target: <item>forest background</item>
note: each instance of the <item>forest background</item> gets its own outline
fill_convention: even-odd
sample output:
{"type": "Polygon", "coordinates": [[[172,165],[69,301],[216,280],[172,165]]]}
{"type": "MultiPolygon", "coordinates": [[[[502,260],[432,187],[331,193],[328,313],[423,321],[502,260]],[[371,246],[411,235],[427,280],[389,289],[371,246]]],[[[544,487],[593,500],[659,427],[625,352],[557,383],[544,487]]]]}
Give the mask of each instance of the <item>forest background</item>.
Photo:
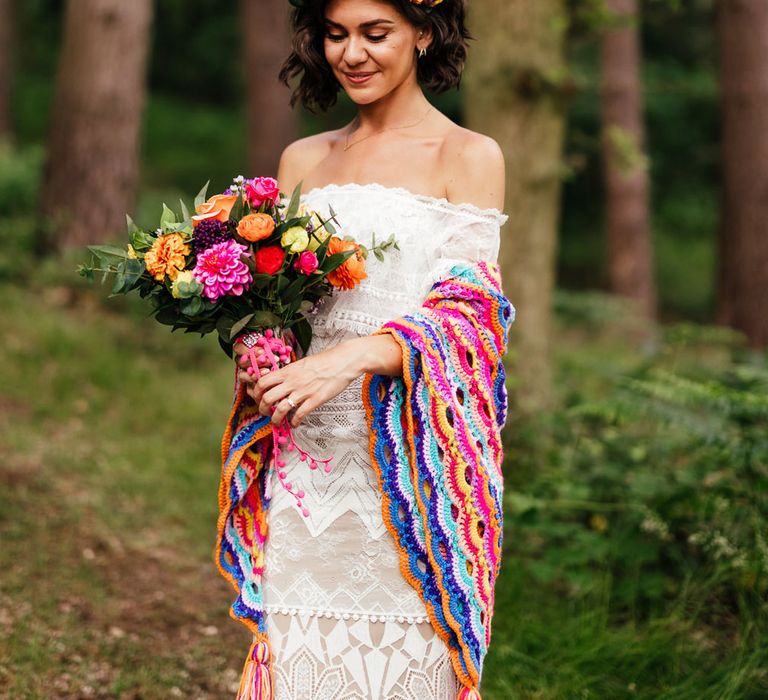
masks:
{"type": "MultiPolygon", "coordinates": [[[[509,183],[501,257],[506,291],[519,311],[507,358],[512,414],[505,431],[505,537],[491,647],[482,687],[484,700],[516,698],[759,698],[768,695],[768,431],[766,182],[768,162],[768,7],[764,0],[505,0],[474,0],[469,25],[476,37],[462,90],[431,97],[452,119],[496,137],[506,152],[509,183]]],[[[0,0],[0,275],[3,338],[0,360],[0,698],[227,698],[236,690],[248,634],[226,616],[232,593],[213,567],[219,439],[231,398],[231,368],[213,341],[174,334],[150,322],[137,299],[106,299],[108,289],[89,285],[74,272],[86,242],[123,239],[117,225],[129,210],[140,225],[154,226],[161,203],[191,197],[208,178],[217,192],[235,175],[273,174],[275,155],[290,138],[345,124],[354,112],[346,99],[325,116],[287,109],[287,90],[271,79],[285,54],[285,2],[247,0],[225,6],[212,0],[25,0],[0,0]]]]}

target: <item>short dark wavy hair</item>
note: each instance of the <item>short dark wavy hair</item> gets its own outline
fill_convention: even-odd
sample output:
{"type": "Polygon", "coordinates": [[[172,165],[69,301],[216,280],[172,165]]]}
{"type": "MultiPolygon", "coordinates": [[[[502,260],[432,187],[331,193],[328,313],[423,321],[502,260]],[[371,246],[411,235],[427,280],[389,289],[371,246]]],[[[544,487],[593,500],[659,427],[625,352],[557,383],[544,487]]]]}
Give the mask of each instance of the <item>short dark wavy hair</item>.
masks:
{"type": "MultiPolygon", "coordinates": [[[[293,78],[299,77],[299,82],[291,96],[290,103],[293,107],[299,100],[311,113],[317,108],[324,111],[335,104],[341,86],[325,58],[324,49],[325,22],[324,15],[327,0],[296,0],[291,17],[292,51],[280,70],[279,78],[288,87],[293,78]]],[[[433,37],[426,55],[417,61],[417,80],[427,90],[440,93],[459,86],[467,54],[468,40],[472,38],[465,26],[466,0],[445,0],[430,10],[407,0],[386,0],[419,29],[431,28],[433,37]]]]}

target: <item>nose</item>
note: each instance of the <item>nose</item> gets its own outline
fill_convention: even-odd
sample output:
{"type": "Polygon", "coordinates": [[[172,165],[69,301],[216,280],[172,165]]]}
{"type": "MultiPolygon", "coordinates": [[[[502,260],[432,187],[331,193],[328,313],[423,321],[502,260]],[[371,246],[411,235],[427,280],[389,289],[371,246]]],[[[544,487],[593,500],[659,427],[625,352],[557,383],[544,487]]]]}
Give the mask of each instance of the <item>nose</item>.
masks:
{"type": "Polygon", "coordinates": [[[367,54],[361,38],[350,36],[346,44],[344,54],[344,59],[347,64],[351,66],[354,66],[364,62],[367,58],[367,54]]]}

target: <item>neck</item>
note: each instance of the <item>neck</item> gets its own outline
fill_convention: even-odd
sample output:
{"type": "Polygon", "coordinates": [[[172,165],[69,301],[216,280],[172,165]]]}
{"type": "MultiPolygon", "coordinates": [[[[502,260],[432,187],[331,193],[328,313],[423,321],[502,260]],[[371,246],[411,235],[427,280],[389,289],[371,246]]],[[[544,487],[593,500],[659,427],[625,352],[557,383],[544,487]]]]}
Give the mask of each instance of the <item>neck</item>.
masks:
{"type": "Polygon", "coordinates": [[[357,125],[354,131],[367,133],[398,126],[419,119],[429,107],[429,103],[414,77],[412,81],[406,81],[390,93],[373,103],[358,105],[357,125]]]}

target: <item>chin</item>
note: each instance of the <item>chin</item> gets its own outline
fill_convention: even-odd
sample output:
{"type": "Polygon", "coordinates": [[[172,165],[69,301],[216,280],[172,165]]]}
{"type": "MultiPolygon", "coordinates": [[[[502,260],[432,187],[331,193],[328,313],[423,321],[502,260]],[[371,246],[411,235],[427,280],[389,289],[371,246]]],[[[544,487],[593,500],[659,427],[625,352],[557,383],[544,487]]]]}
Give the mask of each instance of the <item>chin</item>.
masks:
{"type": "Polygon", "coordinates": [[[385,93],[381,93],[380,91],[375,91],[367,92],[360,90],[350,91],[344,90],[352,102],[358,105],[365,105],[374,103],[385,96],[385,93]]]}

